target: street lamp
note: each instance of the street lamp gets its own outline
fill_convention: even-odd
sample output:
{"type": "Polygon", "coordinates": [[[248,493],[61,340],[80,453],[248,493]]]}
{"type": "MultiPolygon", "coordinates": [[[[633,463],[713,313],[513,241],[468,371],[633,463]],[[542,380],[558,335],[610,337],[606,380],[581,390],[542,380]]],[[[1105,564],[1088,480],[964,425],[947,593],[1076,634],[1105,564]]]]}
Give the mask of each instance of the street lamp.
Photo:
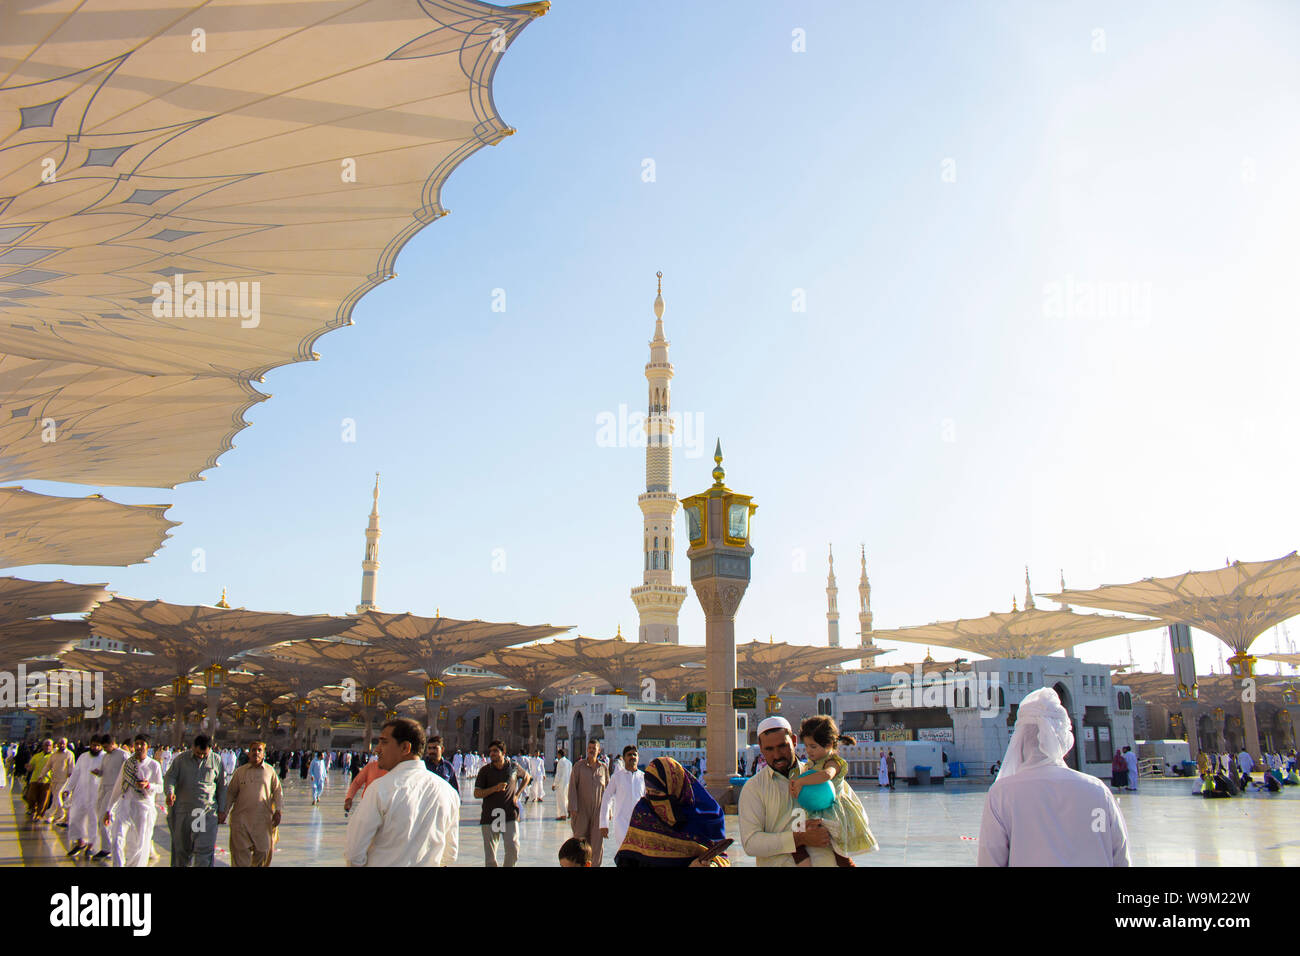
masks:
{"type": "Polygon", "coordinates": [[[707,768],[704,785],[721,803],[728,792],[738,744],[732,693],[736,685],[735,615],[749,583],[753,549],[750,545],[750,521],[756,509],[751,496],[734,492],[725,485],[720,439],[715,448],[714,485],[705,491],[682,500],[689,542],[688,555],[691,565],[691,582],[705,615],[707,693],[706,702],[707,738],[707,768]]]}

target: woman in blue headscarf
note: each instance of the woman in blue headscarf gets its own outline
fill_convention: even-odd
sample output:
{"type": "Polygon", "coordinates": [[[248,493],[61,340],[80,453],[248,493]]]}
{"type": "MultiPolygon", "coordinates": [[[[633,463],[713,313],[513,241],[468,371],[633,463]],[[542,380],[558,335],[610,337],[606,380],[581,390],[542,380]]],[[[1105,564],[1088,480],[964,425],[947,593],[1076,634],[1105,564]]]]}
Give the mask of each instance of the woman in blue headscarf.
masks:
{"type": "Polygon", "coordinates": [[[698,780],[689,774],[681,764],[671,757],[660,757],[651,762],[645,772],[645,796],[635,805],[625,839],[615,855],[615,865],[621,867],[682,867],[694,865],[730,866],[724,853],[705,864],[696,864],[696,860],[713,844],[725,838],[725,818],[721,807],[698,780]]]}

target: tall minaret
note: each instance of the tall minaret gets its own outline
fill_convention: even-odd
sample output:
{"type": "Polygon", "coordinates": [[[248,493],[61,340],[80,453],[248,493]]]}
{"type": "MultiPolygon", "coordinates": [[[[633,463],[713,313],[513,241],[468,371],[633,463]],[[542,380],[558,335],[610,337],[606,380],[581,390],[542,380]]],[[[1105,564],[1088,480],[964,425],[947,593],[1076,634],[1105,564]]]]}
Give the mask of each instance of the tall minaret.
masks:
{"type": "Polygon", "coordinates": [[[875,646],[872,635],[873,629],[873,616],[870,605],[870,589],[865,562],[865,545],[863,545],[861,555],[861,574],[858,588],[860,599],[859,621],[860,625],[860,646],[864,648],[871,648],[875,646]]]}
{"type": "Polygon", "coordinates": [[[828,578],[826,590],[828,605],[827,615],[828,639],[828,646],[835,648],[840,647],[839,636],[839,615],[837,605],[837,588],[833,570],[833,551],[828,544],[828,578]]]}
{"type": "Polygon", "coordinates": [[[362,564],[363,570],[361,602],[356,609],[357,613],[377,609],[375,602],[376,579],[379,566],[377,555],[378,541],[380,536],[378,507],[379,473],[377,473],[373,494],[373,503],[368,525],[365,535],[366,539],[365,556],[362,564]]]}
{"type": "Polygon", "coordinates": [[[674,427],[670,414],[670,384],[674,371],[668,359],[669,342],[665,339],[662,318],[664,308],[659,271],[654,311],[656,318],[654,338],[650,343],[650,360],[645,367],[649,398],[646,423],[646,491],[637,499],[643,515],[643,585],[631,589],[631,597],[638,611],[640,621],[638,638],[640,642],[678,644],[678,614],[688,589],[672,584],[673,536],[674,517],[679,505],[677,497],[672,490],[672,438],[674,427]]]}
{"type": "Polygon", "coordinates": [[[1025,583],[1026,587],[1025,596],[1025,610],[1035,609],[1035,605],[1031,588],[1028,568],[1026,565],[1025,570],[1025,583]]]}

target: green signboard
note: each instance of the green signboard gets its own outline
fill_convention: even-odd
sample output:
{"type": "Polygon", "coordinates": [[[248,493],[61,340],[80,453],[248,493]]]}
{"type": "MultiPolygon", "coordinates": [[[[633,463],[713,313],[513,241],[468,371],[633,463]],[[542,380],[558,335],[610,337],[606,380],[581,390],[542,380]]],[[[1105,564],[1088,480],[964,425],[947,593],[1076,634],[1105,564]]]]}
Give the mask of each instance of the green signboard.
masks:
{"type": "Polygon", "coordinates": [[[687,712],[704,713],[707,709],[707,696],[705,692],[691,692],[686,695],[687,712]]]}
{"type": "Polygon", "coordinates": [[[732,692],[732,706],[736,709],[756,709],[758,700],[756,688],[735,688],[732,692]]]}

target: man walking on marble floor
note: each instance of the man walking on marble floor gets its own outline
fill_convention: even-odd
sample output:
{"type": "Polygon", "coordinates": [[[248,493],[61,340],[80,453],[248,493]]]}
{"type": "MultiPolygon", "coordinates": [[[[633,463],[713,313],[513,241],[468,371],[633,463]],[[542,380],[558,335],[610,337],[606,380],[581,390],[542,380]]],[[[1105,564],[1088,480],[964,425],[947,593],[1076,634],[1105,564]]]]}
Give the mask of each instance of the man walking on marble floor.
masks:
{"type": "Polygon", "coordinates": [[[605,789],[609,783],[609,772],[600,760],[600,743],[596,740],[589,740],[586,757],[573,768],[569,785],[569,816],[572,823],[572,835],[587,840],[592,850],[592,866],[597,868],[601,866],[603,843],[601,832],[600,809],[605,789]]]}
{"type": "Polygon", "coordinates": [[[506,759],[504,742],[494,739],[488,749],[489,761],[478,771],[474,786],[474,796],[482,801],[480,824],[484,845],[485,867],[497,867],[496,848],[504,837],[504,867],[516,866],[519,853],[519,800],[532,780],[526,769],[517,762],[506,759]]]}
{"type": "Polygon", "coordinates": [[[229,848],[232,867],[264,867],[270,865],[274,850],[276,833],[282,817],[283,799],[281,781],[273,768],[265,762],[265,743],[257,740],[249,748],[248,761],[236,769],[227,786],[227,811],[219,814],[218,823],[226,823],[229,814],[229,848]]]}
{"type": "Polygon", "coordinates": [[[212,867],[214,863],[219,816],[226,811],[226,779],[220,757],[211,748],[210,738],[201,734],[195,737],[192,749],[179,754],[174,758],[164,777],[163,785],[167,803],[173,867],[212,867]]]}

